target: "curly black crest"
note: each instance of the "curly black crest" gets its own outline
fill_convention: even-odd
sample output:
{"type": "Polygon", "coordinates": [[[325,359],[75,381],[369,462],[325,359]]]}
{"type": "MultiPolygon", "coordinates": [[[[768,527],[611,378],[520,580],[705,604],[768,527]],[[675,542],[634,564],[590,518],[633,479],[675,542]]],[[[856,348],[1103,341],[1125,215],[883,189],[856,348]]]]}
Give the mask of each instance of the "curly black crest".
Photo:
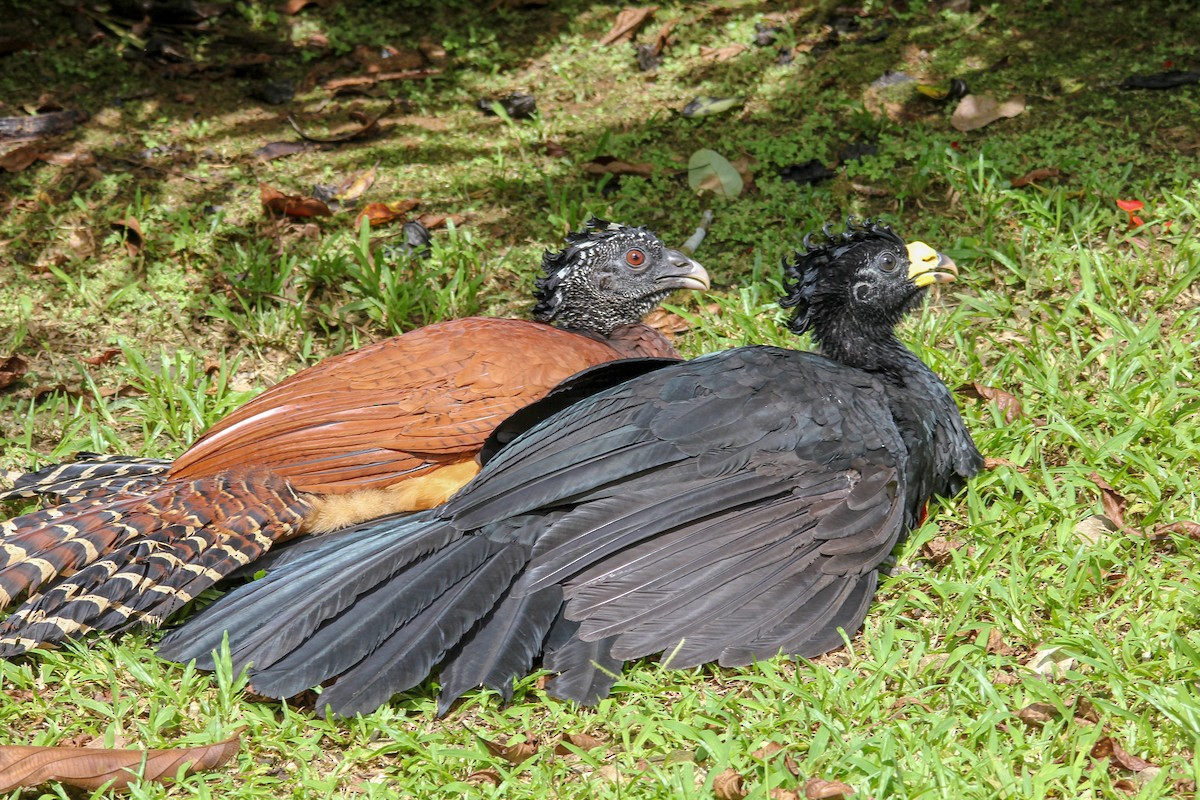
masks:
{"type": "Polygon", "coordinates": [[[810,328],[812,300],[822,272],[837,262],[851,248],[868,241],[888,241],[904,248],[905,241],[886,224],[869,218],[858,223],[853,216],[846,219],[846,230],[841,233],[834,232],[830,223],[821,228],[825,241],[814,243],[814,234],[810,233],[803,238],[804,252],[796,252],[794,262],[782,261],[785,294],[779,301],[781,307],[796,309],[788,323],[788,328],[799,335],[810,328]]]}
{"type": "Polygon", "coordinates": [[[534,319],[545,321],[554,320],[564,299],[560,290],[563,283],[576,267],[576,261],[582,250],[598,242],[607,240],[623,232],[633,230],[645,230],[607,221],[594,216],[588,220],[584,231],[571,232],[566,235],[567,247],[557,252],[547,251],[543,254],[542,265],[545,276],[537,279],[534,294],[537,302],[532,312],[534,319]]]}

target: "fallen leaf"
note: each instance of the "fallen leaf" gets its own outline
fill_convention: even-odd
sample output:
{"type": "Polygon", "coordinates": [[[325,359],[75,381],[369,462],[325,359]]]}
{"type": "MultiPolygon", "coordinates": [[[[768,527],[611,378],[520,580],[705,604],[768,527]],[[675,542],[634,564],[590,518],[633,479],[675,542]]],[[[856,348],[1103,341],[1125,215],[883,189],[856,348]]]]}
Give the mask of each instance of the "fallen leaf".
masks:
{"type": "Polygon", "coordinates": [[[1117,529],[1125,529],[1125,521],[1124,516],[1127,505],[1126,499],[1120,494],[1106,481],[1098,473],[1094,472],[1089,475],[1089,479],[1100,489],[1102,505],[1106,516],[1116,525],[1117,529]]]}
{"type": "Polygon", "coordinates": [[[833,800],[850,796],[855,793],[853,789],[841,781],[828,781],[820,778],[812,777],[806,783],[804,789],[805,797],[809,800],[833,800]]]}
{"type": "Polygon", "coordinates": [[[1028,705],[1016,712],[1016,716],[1025,723],[1039,727],[1061,717],[1056,707],[1048,703],[1035,702],[1028,705]]]}
{"type": "Polygon", "coordinates": [[[1006,643],[1001,632],[998,628],[991,628],[988,634],[988,639],[986,647],[987,652],[995,655],[1008,656],[1013,655],[1018,652],[1018,648],[1013,647],[1006,643]]]}
{"type": "Polygon", "coordinates": [[[772,788],[769,794],[770,800],[799,800],[799,795],[797,791],[787,790],[781,788],[772,788]]]}
{"type": "Polygon", "coordinates": [[[1044,647],[1037,650],[1025,665],[1030,670],[1041,678],[1052,681],[1064,678],[1066,672],[1074,667],[1076,659],[1063,653],[1060,647],[1044,647]]]}
{"type": "Polygon", "coordinates": [[[87,358],[81,359],[82,363],[94,366],[100,366],[107,363],[121,353],[120,348],[110,348],[105,350],[99,355],[87,358]]]}
{"type": "Polygon", "coordinates": [[[449,223],[453,223],[456,227],[462,225],[466,220],[465,216],[458,214],[453,214],[449,215],[441,214],[421,214],[414,220],[428,230],[438,229],[445,226],[449,223]]]}
{"type": "Polygon", "coordinates": [[[295,195],[286,195],[264,183],[259,183],[262,206],[271,214],[283,214],[288,216],[299,217],[331,216],[332,213],[326,204],[314,198],[295,195]]]}
{"type": "Polygon", "coordinates": [[[1200,539],[1200,522],[1190,521],[1185,520],[1168,523],[1163,523],[1156,526],[1152,535],[1155,537],[1164,537],[1171,533],[1175,533],[1187,536],[1196,539],[1200,539]]]}
{"type": "Polygon", "coordinates": [[[994,387],[990,387],[976,382],[958,388],[958,393],[965,396],[995,402],[1002,414],[1003,420],[1009,424],[1024,416],[1023,407],[1020,400],[1015,395],[994,387]]]}
{"type": "Polygon", "coordinates": [[[740,800],[748,795],[748,791],[744,786],[743,776],[731,767],[726,769],[714,778],[713,791],[717,800],[740,800]]]}
{"type": "Polygon", "coordinates": [[[420,205],[418,200],[402,200],[388,203],[376,202],[365,205],[355,219],[355,227],[360,226],[363,219],[367,219],[369,224],[373,227],[389,223],[398,219],[406,218],[408,212],[420,205]]]}
{"type": "Polygon", "coordinates": [[[441,73],[441,68],[425,68],[421,69],[383,72],[375,74],[330,79],[320,85],[327,91],[335,91],[374,85],[382,82],[402,80],[421,80],[441,73]]]}
{"type": "Polygon", "coordinates": [[[126,789],[135,779],[171,782],[183,767],[185,774],[212,770],[228,762],[238,751],[240,733],[224,741],[203,747],[149,750],[64,747],[0,746],[0,793],[22,788],[31,788],[49,781],[55,781],[93,791],[110,782],[113,789],[126,789]]]}
{"type": "Polygon", "coordinates": [[[527,734],[525,740],[509,745],[503,745],[475,734],[492,755],[502,758],[514,766],[521,764],[537,753],[538,745],[536,737],[531,734],[527,734]]]}
{"type": "Polygon", "coordinates": [[[1109,539],[1118,529],[1111,519],[1104,515],[1089,515],[1075,524],[1074,529],[1075,536],[1086,544],[1094,545],[1109,539]]]}
{"type": "Polygon", "coordinates": [[[921,555],[925,560],[938,567],[943,566],[952,560],[952,554],[961,547],[961,543],[954,543],[943,537],[938,536],[931,539],[922,546],[921,555]]]}
{"type": "Polygon", "coordinates": [[[544,150],[549,157],[556,158],[561,158],[567,156],[567,150],[559,143],[552,141],[548,141],[544,143],[544,150]]]}
{"type": "Polygon", "coordinates": [[[655,329],[669,337],[683,333],[691,329],[690,323],[680,316],[674,313],[659,307],[650,312],[643,320],[644,324],[655,329]]]}
{"type": "Polygon", "coordinates": [[[1030,185],[1038,182],[1060,177],[1061,173],[1060,169],[1056,167],[1041,168],[1034,169],[1015,179],[1010,182],[1011,188],[1018,188],[1030,185]]]}
{"type": "Polygon", "coordinates": [[[564,746],[568,744],[578,749],[587,750],[595,749],[604,745],[604,741],[592,735],[583,733],[568,733],[563,735],[562,740],[555,748],[555,753],[559,755],[570,755],[575,753],[576,751],[570,747],[564,746]]]}
{"type": "Polygon", "coordinates": [[[140,253],[144,246],[144,239],[139,221],[134,217],[130,216],[112,223],[110,227],[123,235],[125,246],[129,255],[134,258],[140,253]]]}
{"type": "Polygon", "coordinates": [[[1134,772],[1139,772],[1155,765],[1147,760],[1129,753],[1112,737],[1105,736],[1099,739],[1093,747],[1090,753],[1093,758],[1100,759],[1108,758],[1115,764],[1124,769],[1134,772]]]}
{"type": "Polygon", "coordinates": [[[694,152],[689,159],[688,168],[689,185],[696,192],[710,191],[726,197],[736,197],[743,191],[745,183],[739,172],[727,159],[710,149],[701,149],[694,152]]]}
{"type": "Polygon", "coordinates": [[[629,175],[646,178],[651,177],[656,170],[655,165],[648,163],[634,163],[622,161],[610,156],[598,156],[583,165],[584,173],[597,176],[608,174],[615,175],[629,175]]]}
{"type": "Polygon", "coordinates": [[[951,125],[957,130],[964,132],[975,130],[1003,118],[1015,117],[1024,111],[1026,106],[1025,99],[1019,96],[1013,97],[1001,104],[988,95],[966,95],[959,103],[951,117],[951,125]]]}
{"type": "Polygon", "coordinates": [[[598,42],[602,45],[608,46],[620,41],[626,41],[632,38],[633,34],[658,10],[657,5],[637,8],[632,7],[623,9],[618,15],[611,30],[598,42]]]}
{"type": "Polygon", "coordinates": [[[19,380],[28,370],[28,363],[24,357],[14,354],[0,362],[0,389],[5,388],[19,380]]]}
{"type": "Polygon", "coordinates": [[[465,778],[465,782],[475,785],[489,784],[493,786],[499,786],[502,781],[499,771],[493,768],[481,770],[472,773],[465,778]]]}
{"type": "Polygon", "coordinates": [[[34,142],[14,148],[0,156],[0,169],[12,173],[21,172],[37,160],[40,154],[40,146],[34,142]]]}
{"type": "Polygon", "coordinates": [[[704,60],[718,63],[731,60],[749,48],[745,45],[741,44],[734,44],[721,47],[701,47],[700,52],[700,56],[704,60]]]}
{"type": "Polygon", "coordinates": [[[776,742],[768,742],[765,746],[752,752],[751,756],[758,759],[765,760],[777,753],[784,751],[786,748],[782,745],[776,742]]]}

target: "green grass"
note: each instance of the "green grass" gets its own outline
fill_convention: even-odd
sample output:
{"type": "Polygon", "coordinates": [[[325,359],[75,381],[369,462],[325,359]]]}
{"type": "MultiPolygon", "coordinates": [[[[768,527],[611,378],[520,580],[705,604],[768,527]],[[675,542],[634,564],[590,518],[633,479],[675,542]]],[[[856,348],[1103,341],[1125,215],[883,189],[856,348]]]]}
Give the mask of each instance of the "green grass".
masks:
{"type": "MultiPolygon", "coordinates": [[[[210,676],[155,659],[145,632],[0,663],[0,729],[5,743],[85,742],[149,747],[207,745],[244,728],[237,764],[166,787],[139,783],[133,797],[492,797],[713,798],[716,778],[732,767],[754,799],[799,790],[810,777],[843,780],[862,798],[1194,797],[1200,733],[1200,543],[1178,534],[1150,536],[1161,523],[1200,519],[1200,396],[1194,354],[1200,323],[1198,88],[1128,93],[1115,88],[1125,74],[1200,66],[1192,4],[975,3],[967,13],[867,3],[863,29],[887,25],[884,41],[851,40],[778,66],[775,48],[751,48],[729,62],[706,62],[700,48],[747,42],[774,6],[747,1],[714,8],[665,4],[648,28],[679,18],[665,63],[652,80],[637,71],[629,46],[597,47],[616,12],[607,5],[563,1],[546,7],[465,12],[466,3],[424,12],[348,2],[288,18],[265,6],[241,3],[229,18],[256,35],[300,39],[319,29],[339,57],[358,44],[410,46],[427,33],[445,46],[455,68],[427,80],[382,87],[405,102],[382,138],[261,164],[248,155],[263,143],[292,136],[276,112],[247,99],[238,79],[165,79],[160,67],[122,55],[115,40],[89,49],[62,39],[3,57],[0,91],[8,115],[46,90],[94,115],[72,140],[98,160],[96,170],[42,163],[0,181],[0,356],[23,354],[31,374],[0,394],[0,469],[58,460],[80,449],[174,456],[216,418],[297,368],[364,342],[453,315],[524,313],[540,255],[591,213],[652,227],[674,245],[690,234],[705,207],[716,219],[699,256],[716,280],[710,296],[675,298],[691,329],[677,340],[688,356],[756,341],[806,347],[777,326],[778,261],[812,227],[848,214],[881,215],[957,259],[964,274],[903,329],[903,336],[954,388],[976,382],[1015,394],[1025,416],[1007,423],[996,405],[960,396],[969,427],[994,466],[941,508],[903,547],[860,636],[814,663],[773,660],[748,669],[673,671],[654,661],[630,665],[608,701],[584,710],[547,698],[530,676],[506,707],[491,693],[472,694],[444,720],[435,719],[433,681],[363,719],[336,720],[253,698],[227,669],[210,676]],[[466,217],[455,229],[437,231],[429,261],[380,256],[346,214],[308,226],[268,221],[258,208],[258,180],[297,193],[378,163],[380,176],[367,201],[421,198],[421,211],[466,217]],[[890,69],[937,81],[963,76],[975,92],[1027,96],[1026,113],[965,135],[949,127],[950,108],[914,98],[900,122],[869,112],[868,84],[890,69]],[[682,171],[698,147],[753,160],[754,188],[735,200],[696,197],[682,171]],[[878,148],[822,185],[799,187],[778,178],[779,168],[813,158],[829,161],[856,140],[878,148]],[[1126,496],[1128,529],[1096,537],[1077,525],[1102,509],[1094,472],[1126,496]],[[485,118],[472,107],[476,98],[532,89],[542,114],[532,122],[485,118]],[[600,154],[657,165],[652,178],[596,182],[581,166],[600,154]],[[1161,769],[1129,773],[1089,755],[1105,735],[1161,769]],[[747,97],[742,110],[690,120],[675,113],[697,94],[747,97]],[[147,245],[133,257],[107,224],[130,214],[141,221],[147,245]],[[534,757],[514,766],[480,742],[522,742],[528,733],[539,743],[534,757]],[[1131,231],[1116,199],[1142,199],[1147,227],[1131,231]],[[135,169],[127,159],[163,143],[186,150],[135,169]],[[1010,181],[1037,167],[1058,167],[1062,177],[1019,189],[1010,181]],[[599,748],[554,750],[565,734],[598,736],[599,748]],[[1040,726],[1017,715],[1034,702],[1059,712],[1040,726]],[[1061,668],[1043,675],[1032,664],[1048,650],[1061,668]],[[116,346],[122,354],[101,366],[82,361],[116,346]]],[[[302,88],[294,107],[315,130],[385,108],[386,96],[326,100],[324,90],[302,88]]],[[[779,45],[806,45],[823,39],[814,2],[781,25],[779,45]]],[[[298,78],[329,58],[311,49],[275,58],[272,75],[298,78]]],[[[187,41],[218,63],[238,50],[214,36],[187,41]]]]}

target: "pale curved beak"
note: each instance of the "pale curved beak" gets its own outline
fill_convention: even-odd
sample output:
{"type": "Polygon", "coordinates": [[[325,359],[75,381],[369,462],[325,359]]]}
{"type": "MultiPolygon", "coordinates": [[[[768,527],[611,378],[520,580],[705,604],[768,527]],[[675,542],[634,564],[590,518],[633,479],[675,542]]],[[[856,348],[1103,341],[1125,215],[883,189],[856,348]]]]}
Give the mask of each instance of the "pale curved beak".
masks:
{"type": "Polygon", "coordinates": [[[907,244],[907,250],[910,261],[910,268],[907,277],[917,286],[923,288],[936,283],[944,283],[953,282],[958,274],[957,266],[949,257],[935,250],[925,243],[918,241],[907,244]]]}
{"type": "Polygon", "coordinates": [[[668,249],[664,251],[664,261],[665,267],[658,281],[659,285],[676,289],[707,290],[711,285],[710,277],[704,267],[696,261],[678,250],[668,249]]]}

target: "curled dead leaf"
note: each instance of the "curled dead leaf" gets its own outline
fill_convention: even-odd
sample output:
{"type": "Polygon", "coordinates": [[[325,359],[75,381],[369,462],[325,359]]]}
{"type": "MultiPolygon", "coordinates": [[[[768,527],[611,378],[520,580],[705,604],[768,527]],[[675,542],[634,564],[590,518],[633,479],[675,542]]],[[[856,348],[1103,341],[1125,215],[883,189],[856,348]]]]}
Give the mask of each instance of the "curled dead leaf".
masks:
{"type": "Polygon", "coordinates": [[[262,206],[270,214],[281,214],[289,216],[298,217],[331,216],[332,213],[326,204],[315,198],[296,195],[286,195],[264,183],[259,183],[262,206]]]}
{"type": "Polygon", "coordinates": [[[804,788],[805,798],[809,800],[834,800],[851,796],[855,793],[853,789],[841,781],[830,781],[814,777],[807,781],[804,788]]]}
{"type": "Polygon", "coordinates": [[[998,628],[993,628],[989,631],[986,648],[988,653],[1004,656],[1010,656],[1020,652],[1018,648],[1013,647],[1005,642],[1002,634],[998,628]]]}
{"type": "Polygon", "coordinates": [[[1036,702],[1028,705],[1016,712],[1016,716],[1025,723],[1038,727],[1042,726],[1048,722],[1058,719],[1060,715],[1057,708],[1053,704],[1036,702]]]}
{"type": "Polygon", "coordinates": [[[608,33],[600,39],[599,44],[606,46],[631,39],[634,34],[657,10],[658,6],[648,6],[646,7],[630,7],[621,10],[608,33]]]}
{"type": "Polygon", "coordinates": [[[1180,534],[1195,539],[1200,539],[1200,522],[1190,521],[1186,520],[1160,524],[1155,527],[1152,536],[1155,538],[1163,538],[1172,533],[1180,534]]]}
{"type": "Polygon", "coordinates": [[[392,222],[398,219],[406,219],[408,212],[414,209],[419,205],[419,201],[410,199],[383,203],[379,202],[370,203],[363,207],[355,219],[355,227],[360,226],[363,219],[368,220],[369,224],[374,227],[392,222]]]}
{"type": "Polygon", "coordinates": [[[562,736],[562,740],[555,748],[554,752],[559,755],[570,755],[576,752],[574,748],[584,750],[591,750],[602,746],[605,744],[603,740],[589,734],[583,733],[567,733],[562,736]],[[565,746],[570,744],[572,747],[565,746]]]}
{"type": "Polygon", "coordinates": [[[700,51],[700,55],[703,60],[718,63],[731,60],[735,58],[749,48],[745,45],[741,44],[734,44],[721,47],[701,47],[700,51]]]}
{"type": "Polygon", "coordinates": [[[480,785],[489,784],[493,786],[499,786],[502,781],[499,771],[493,768],[481,770],[472,773],[465,778],[465,781],[473,785],[480,785]]]}
{"type": "Polygon", "coordinates": [[[94,366],[100,366],[107,363],[121,353],[120,348],[108,348],[100,354],[96,356],[81,359],[82,363],[94,366]]]}
{"type": "Polygon", "coordinates": [[[1102,506],[1107,517],[1113,522],[1118,529],[1125,529],[1125,512],[1127,505],[1127,499],[1120,494],[1106,481],[1098,473],[1094,472],[1089,475],[1089,479],[1093,481],[1100,490],[1102,506]]]}
{"type": "Polygon", "coordinates": [[[647,315],[643,320],[645,324],[670,337],[690,330],[690,324],[683,317],[662,308],[656,308],[647,315]]]}
{"type": "Polygon", "coordinates": [[[1138,772],[1153,766],[1152,762],[1129,753],[1112,737],[1106,736],[1099,739],[1093,747],[1090,753],[1093,758],[1100,759],[1108,758],[1116,765],[1124,769],[1134,772],[1138,772]]]}
{"type": "Polygon", "coordinates": [[[28,362],[24,357],[14,354],[0,362],[0,389],[3,389],[14,383],[22,377],[28,371],[28,362]]]}
{"type": "Polygon", "coordinates": [[[124,789],[137,779],[165,782],[174,780],[182,767],[187,774],[215,769],[229,761],[237,753],[240,743],[240,732],[221,742],[203,747],[148,750],[72,747],[0,746],[0,792],[37,786],[48,781],[55,781],[93,791],[110,782],[113,789],[124,789]]]}
{"type": "Polygon", "coordinates": [[[515,766],[520,764],[527,760],[538,752],[538,739],[532,734],[527,734],[525,739],[516,743],[507,745],[489,740],[476,733],[478,739],[492,755],[502,758],[509,763],[515,766]]]}
{"type": "Polygon", "coordinates": [[[731,767],[726,769],[714,778],[713,789],[716,800],[742,800],[749,792],[745,787],[742,775],[731,767]]]}
{"type": "Polygon", "coordinates": [[[921,556],[935,566],[943,566],[951,561],[953,553],[961,547],[963,543],[954,543],[944,537],[937,536],[931,539],[921,547],[921,556]]]}
{"type": "Polygon", "coordinates": [[[124,244],[130,256],[135,257],[140,253],[144,246],[144,237],[138,220],[134,217],[129,216],[110,224],[111,228],[124,236],[124,244]]]}
{"type": "Polygon", "coordinates": [[[1017,178],[1012,180],[1010,184],[1012,188],[1018,188],[1033,184],[1038,182],[1060,177],[1061,173],[1060,169],[1056,167],[1042,168],[1034,169],[1017,178]]]}
{"type": "Polygon", "coordinates": [[[14,173],[23,171],[36,161],[41,153],[40,145],[36,143],[30,143],[15,148],[0,155],[0,168],[7,172],[14,173]]]}
{"type": "Polygon", "coordinates": [[[784,746],[776,742],[769,742],[763,747],[752,752],[751,756],[755,758],[765,760],[775,754],[785,750],[784,746]]]}
{"type": "Polygon", "coordinates": [[[977,381],[959,388],[958,393],[964,396],[995,402],[1002,413],[1003,420],[1009,424],[1024,416],[1024,411],[1020,399],[1008,392],[997,388],[984,385],[977,381]]]}

